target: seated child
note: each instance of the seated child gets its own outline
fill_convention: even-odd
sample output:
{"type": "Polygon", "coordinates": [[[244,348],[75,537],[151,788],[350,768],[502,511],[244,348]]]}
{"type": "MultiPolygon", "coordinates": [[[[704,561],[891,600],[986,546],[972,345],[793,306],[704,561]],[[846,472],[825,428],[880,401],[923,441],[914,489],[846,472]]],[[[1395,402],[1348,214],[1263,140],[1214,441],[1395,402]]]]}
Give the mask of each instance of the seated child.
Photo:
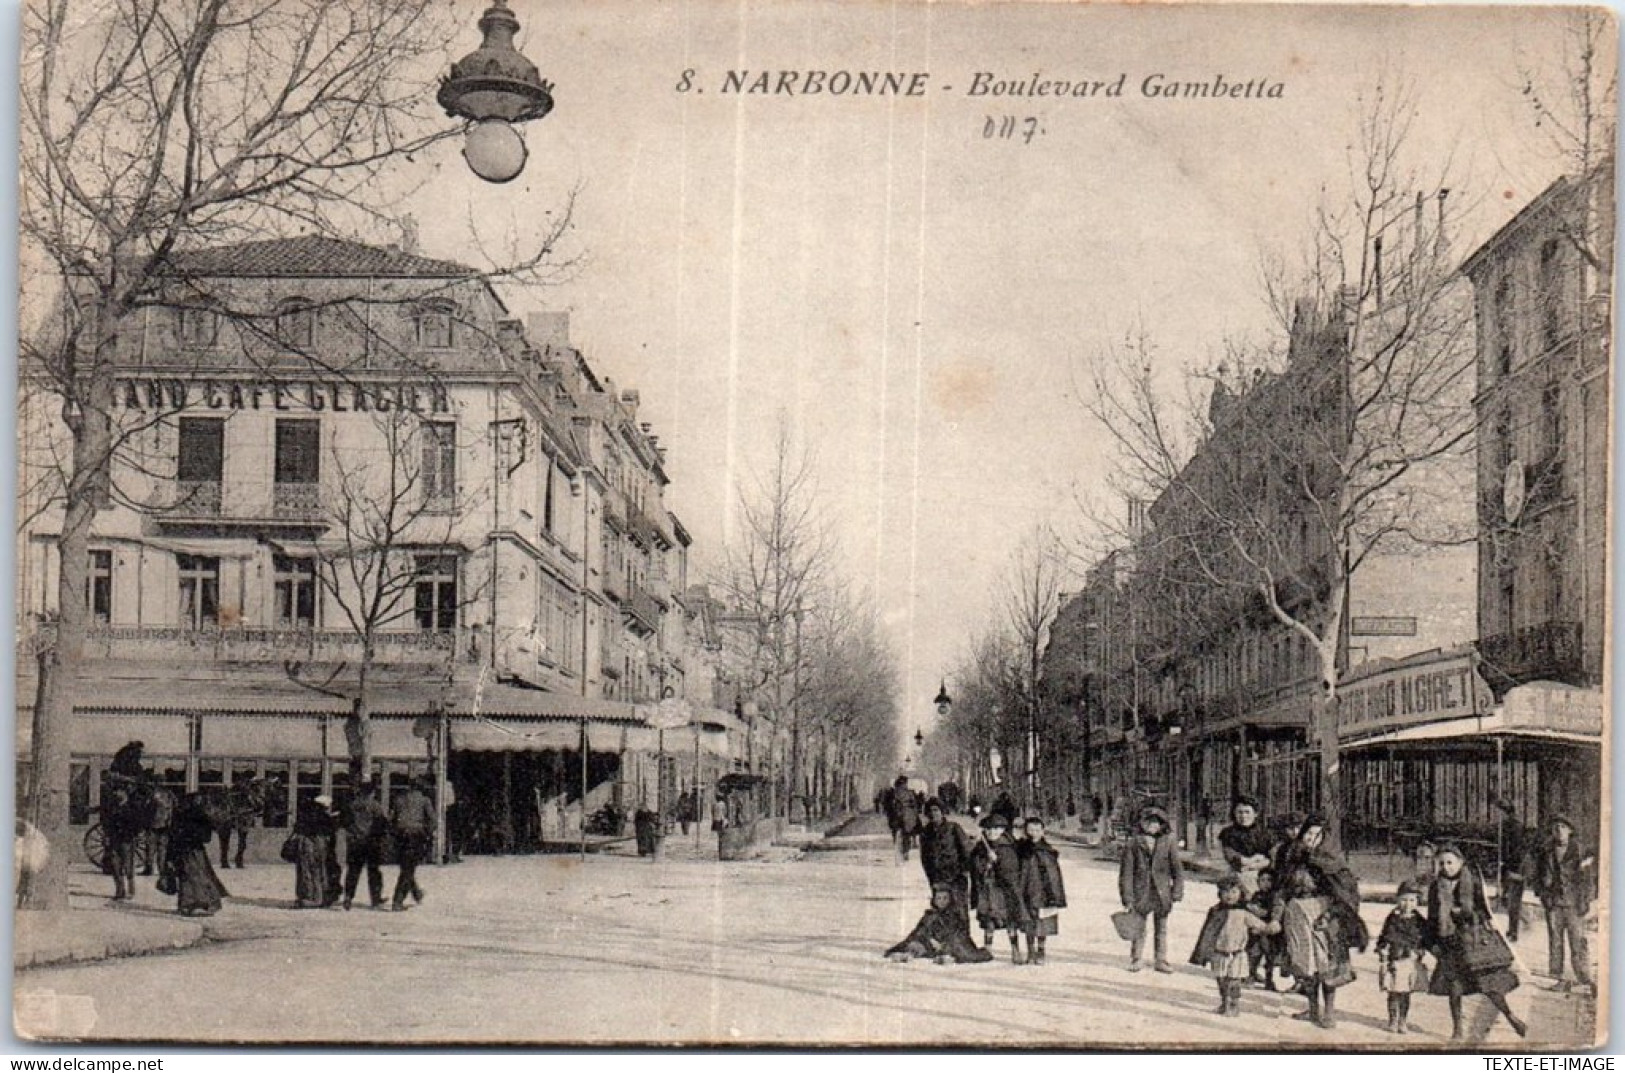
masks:
{"type": "Polygon", "coordinates": [[[933,887],[931,905],[907,937],[886,952],[885,956],[890,960],[903,962],[916,958],[934,958],[938,964],[987,962],[994,958],[990,952],[975,946],[969,935],[967,923],[956,910],[953,889],[945,884],[933,887]]]}

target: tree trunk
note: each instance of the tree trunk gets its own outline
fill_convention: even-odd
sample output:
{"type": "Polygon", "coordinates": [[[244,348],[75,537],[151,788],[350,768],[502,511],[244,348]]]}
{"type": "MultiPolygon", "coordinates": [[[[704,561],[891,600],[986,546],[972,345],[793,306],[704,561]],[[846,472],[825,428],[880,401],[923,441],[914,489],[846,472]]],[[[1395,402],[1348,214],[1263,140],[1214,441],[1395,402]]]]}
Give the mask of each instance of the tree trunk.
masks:
{"type": "Polygon", "coordinates": [[[369,637],[363,639],[362,659],[358,670],[357,693],[352,702],[352,710],[346,721],[345,730],[351,770],[352,788],[372,773],[373,755],[371,738],[369,677],[375,655],[373,640],[369,637]]]}
{"type": "Polygon", "coordinates": [[[29,795],[22,814],[44,840],[49,852],[37,871],[19,876],[18,905],[22,909],[52,910],[68,908],[68,864],[73,846],[68,812],[75,698],[89,614],[86,599],[89,544],[92,525],[109,484],[112,447],[111,414],[114,394],[111,365],[116,350],[120,320],[111,301],[97,315],[96,347],[88,372],[69,392],[83,403],[68,415],[73,434],[72,469],[66,480],[63,528],[59,542],[59,574],[56,631],[41,659],[34,718],[29,795]]]}

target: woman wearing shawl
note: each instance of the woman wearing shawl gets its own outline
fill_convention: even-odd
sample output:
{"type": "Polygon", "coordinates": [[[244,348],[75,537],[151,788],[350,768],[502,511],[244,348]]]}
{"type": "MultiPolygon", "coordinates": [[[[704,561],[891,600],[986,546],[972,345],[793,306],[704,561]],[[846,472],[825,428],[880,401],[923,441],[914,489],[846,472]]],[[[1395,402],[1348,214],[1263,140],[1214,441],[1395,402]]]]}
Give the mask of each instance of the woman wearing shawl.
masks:
{"type": "Polygon", "coordinates": [[[1519,985],[1511,966],[1475,970],[1468,965],[1464,944],[1466,932],[1491,925],[1492,917],[1481,879],[1475,870],[1467,866],[1461,849],[1448,843],[1437,850],[1438,873],[1428,888],[1427,903],[1432,947],[1439,961],[1430,984],[1429,994],[1448,996],[1453,1028],[1452,1041],[1463,1040],[1462,995],[1483,994],[1521,1038],[1527,1033],[1527,1025],[1512,1013],[1504,996],[1519,985]]]}
{"type": "Polygon", "coordinates": [[[213,836],[213,827],[201,797],[198,793],[187,793],[172,816],[166,870],[176,883],[177,905],[179,913],[186,916],[211,916],[221,908],[222,901],[229,893],[218,878],[209,859],[208,849],[213,836]]]}

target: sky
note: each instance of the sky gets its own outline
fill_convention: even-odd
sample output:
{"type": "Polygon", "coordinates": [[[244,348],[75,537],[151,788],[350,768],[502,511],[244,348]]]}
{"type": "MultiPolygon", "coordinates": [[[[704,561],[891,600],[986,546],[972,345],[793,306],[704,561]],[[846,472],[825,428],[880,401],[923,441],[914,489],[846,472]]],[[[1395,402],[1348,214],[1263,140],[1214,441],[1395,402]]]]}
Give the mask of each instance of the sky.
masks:
{"type": "MultiPolygon", "coordinates": [[[[434,171],[412,205],[425,253],[454,257],[534,232],[578,189],[570,251],[582,261],[563,284],[507,294],[514,311],[569,310],[573,338],[602,376],[641,393],[641,414],[668,450],[668,503],[693,535],[696,578],[734,532],[738,491],[766,470],[780,419],[809,450],[846,572],[871,591],[905,670],[902,738],[932,724],[931,698],[995,610],[997,582],[1021,538],[1042,522],[1075,536],[1088,526],[1076,500],[1097,498],[1111,451],[1075,396],[1081,358],[1143,324],[1170,376],[1217,353],[1229,336],[1268,340],[1274,326],[1259,283],[1262,256],[1302,248],[1317,200],[1343,188],[1362,100],[1381,74],[1412,85],[1416,110],[1409,148],[1429,168],[1450,167],[1453,195],[1467,209],[1458,240],[1463,255],[1536,194],[1560,166],[1520,100],[1520,69],[1558,65],[1563,31],[1554,13],[1520,8],[1081,7],[1067,4],[771,3],[514,2],[522,48],[554,84],[555,112],[524,130],[532,156],[524,176],[506,187],[481,184],[449,147],[421,163],[434,171]],[[926,72],[925,92],[917,97],[724,93],[727,71],[777,71],[926,72]],[[980,81],[1121,81],[1121,97],[970,96],[980,81]],[[1279,96],[1214,100],[1145,96],[1146,78],[1280,87],[1279,96]]],[[[467,39],[449,50],[473,49],[479,4],[468,4],[467,39]]]]}

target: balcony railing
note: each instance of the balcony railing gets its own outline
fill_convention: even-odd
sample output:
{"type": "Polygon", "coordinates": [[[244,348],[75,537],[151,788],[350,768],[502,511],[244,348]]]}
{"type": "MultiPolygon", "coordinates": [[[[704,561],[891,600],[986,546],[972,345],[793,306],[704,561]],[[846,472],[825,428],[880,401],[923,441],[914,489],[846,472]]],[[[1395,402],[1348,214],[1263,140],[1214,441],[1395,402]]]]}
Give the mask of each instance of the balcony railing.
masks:
{"type": "MultiPolygon", "coordinates": [[[[290,660],[318,663],[357,662],[361,656],[361,640],[353,631],[339,629],[227,627],[196,630],[179,627],[100,625],[89,628],[84,649],[89,658],[161,661],[199,659],[249,663],[278,663],[290,660]]],[[[476,661],[479,657],[479,643],[475,631],[461,629],[445,631],[399,630],[375,634],[375,660],[380,664],[445,664],[458,661],[476,661]]]]}
{"type": "Polygon", "coordinates": [[[623,609],[634,628],[641,628],[650,634],[658,631],[660,624],[660,611],[656,602],[647,590],[634,583],[629,583],[627,599],[623,604],[623,609]]]}
{"type": "Polygon", "coordinates": [[[1541,679],[1578,683],[1584,676],[1581,623],[1572,621],[1550,621],[1532,627],[1482,638],[1479,643],[1482,670],[1486,679],[1498,693],[1514,685],[1541,679]]]}
{"type": "Polygon", "coordinates": [[[317,516],[321,510],[320,493],[320,485],[312,482],[278,482],[274,484],[273,505],[276,516],[280,518],[311,518],[317,516]]]}
{"type": "Polygon", "coordinates": [[[222,506],[222,486],[220,481],[177,481],[175,483],[175,494],[170,510],[175,515],[190,517],[215,517],[220,515],[222,506]]]}

